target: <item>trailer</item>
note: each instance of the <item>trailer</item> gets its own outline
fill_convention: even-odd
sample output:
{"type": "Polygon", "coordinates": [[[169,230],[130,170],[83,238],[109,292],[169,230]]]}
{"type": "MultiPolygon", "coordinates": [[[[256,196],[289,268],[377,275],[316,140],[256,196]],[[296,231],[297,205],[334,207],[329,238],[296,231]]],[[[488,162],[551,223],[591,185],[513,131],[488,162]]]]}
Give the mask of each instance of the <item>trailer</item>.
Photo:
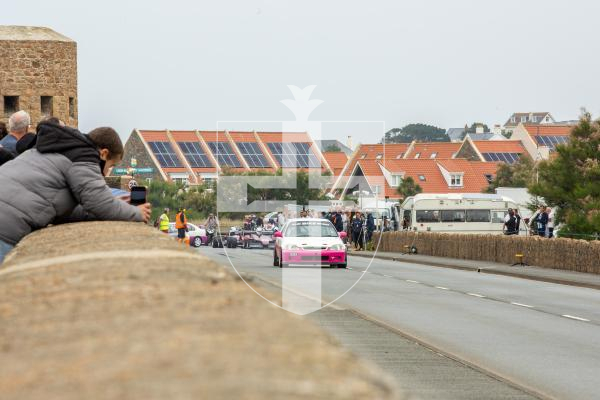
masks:
{"type": "MultiPolygon", "coordinates": [[[[402,214],[402,226],[406,230],[433,232],[473,234],[502,234],[503,230],[505,217],[509,208],[519,211],[519,205],[509,197],[493,194],[466,193],[462,194],[420,194],[407,198],[403,203],[400,210],[402,214]]],[[[525,222],[520,223],[520,232],[525,230],[525,222]]]]}

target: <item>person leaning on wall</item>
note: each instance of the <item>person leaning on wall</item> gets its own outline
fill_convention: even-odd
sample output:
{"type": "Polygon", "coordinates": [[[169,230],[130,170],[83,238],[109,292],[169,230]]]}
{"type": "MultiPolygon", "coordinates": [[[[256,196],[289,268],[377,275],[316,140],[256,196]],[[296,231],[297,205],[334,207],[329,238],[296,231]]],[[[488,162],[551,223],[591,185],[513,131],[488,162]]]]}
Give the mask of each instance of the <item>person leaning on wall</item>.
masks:
{"type": "Polygon", "coordinates": [[[52,122],[43,122],[38,125],[36,146],[0,167],[0,237],[0,263],[8,252],[24,237],[32,231],[43,228],[50,224],[90,220],[106,220],[147,222],[150,217],[151,209],[150,204],[134,206],[114,197],[103,177],[110,168],[120,161],[124,151],[122,143],[115,129],[105,127],[95,129],[86,135],[73,128],[66,127],[52,122]]]}

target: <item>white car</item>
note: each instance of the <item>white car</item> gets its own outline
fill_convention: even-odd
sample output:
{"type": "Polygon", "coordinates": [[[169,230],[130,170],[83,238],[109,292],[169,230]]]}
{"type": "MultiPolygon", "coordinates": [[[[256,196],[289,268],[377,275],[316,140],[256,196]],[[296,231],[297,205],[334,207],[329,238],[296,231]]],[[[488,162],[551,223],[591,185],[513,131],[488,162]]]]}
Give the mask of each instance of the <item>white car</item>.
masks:
{"type": "Polygon", "coordinates": [[[347,268],[347,248],[343,241],[346,236],[345,232],[338,233],[333,225],[329,220],[313,218],[300,218],[288,220],[280,231],[274,233],[276,239],[273,264],[281,268],[294,264],[317,264],[343,268],[347,268]]]}
{"type": "MultiPolygon", "coordinates": [[[[208,240],[206,230],[203,226],[198,226],[191,223],[187,223],[186,234],[186,238],[189,242],[190,246],[195,247],[199,247],[204,244],[208,245],[208,240]]],[[[175,238],[177,237],[177,229],[175,228],[176,224],[174,223],[169,223],[169,235],[175,238]]]]}

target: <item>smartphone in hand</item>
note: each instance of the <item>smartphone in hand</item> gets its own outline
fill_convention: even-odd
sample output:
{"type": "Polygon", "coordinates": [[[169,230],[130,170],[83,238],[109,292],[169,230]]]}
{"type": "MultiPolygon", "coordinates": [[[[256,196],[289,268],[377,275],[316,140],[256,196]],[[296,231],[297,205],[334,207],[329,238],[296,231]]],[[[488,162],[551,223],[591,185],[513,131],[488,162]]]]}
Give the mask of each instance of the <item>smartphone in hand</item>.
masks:
{"type": "Polygon", "coordinates": [[[130,204],[133,205],[141,205],[146,203],[147,202],[146,195],[146,187],[142,186],[135,186],[131,188],[130,199],[130,204]]]}

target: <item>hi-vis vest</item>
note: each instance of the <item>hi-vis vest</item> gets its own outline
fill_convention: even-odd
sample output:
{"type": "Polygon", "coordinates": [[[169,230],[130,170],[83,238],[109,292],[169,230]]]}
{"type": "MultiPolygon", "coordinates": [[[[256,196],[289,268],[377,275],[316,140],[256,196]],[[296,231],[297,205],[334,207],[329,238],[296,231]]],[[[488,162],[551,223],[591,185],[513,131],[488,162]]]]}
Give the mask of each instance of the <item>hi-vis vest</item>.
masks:
{"type": "Polygon", "coordinates": [[[182,212],[181,212],[176,215],[176,229],[184,229],[186,228],[187,220],[184,213],[182,212]]]}
{"type": "Polygon", "coordinates": [[[164,213],[160,216],[159,229],[162,231],[168,231],[169,227],[169,217],[167,216],[168,215],[164,213]]]}

